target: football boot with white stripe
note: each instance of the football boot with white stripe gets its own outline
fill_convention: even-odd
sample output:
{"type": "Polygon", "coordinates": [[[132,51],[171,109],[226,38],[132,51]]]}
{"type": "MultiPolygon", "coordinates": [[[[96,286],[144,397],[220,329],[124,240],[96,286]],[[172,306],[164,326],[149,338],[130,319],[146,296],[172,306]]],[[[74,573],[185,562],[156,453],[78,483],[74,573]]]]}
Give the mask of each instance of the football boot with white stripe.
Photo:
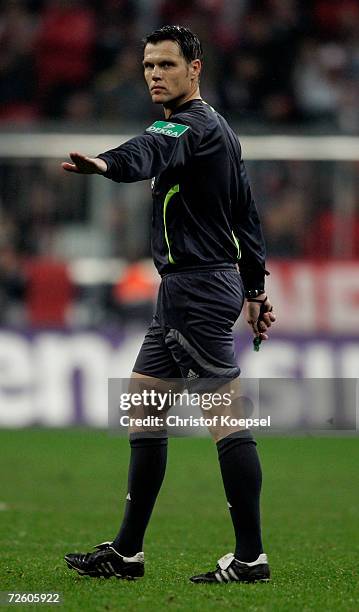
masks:
{"type": "Polygon", "coordinates": [[[97,578],[101,577],[108,578],[113,577],[131,580],[144,576],[144,556],[143,552],[138,552],[135,556],[129,557],[123,556],[114,549],[111,542],[105,542],[94,547],[96,552],[88,553],[72,553],[65,555],[65,560],[69,568],[77,571],[80,576],[88,576],[97,578]]]}
{"type": "Polygon", "coordinates": [[[221,558],[218,562],[215,570],[202,574],[191,577],[190,580],[194,583],[216,583],[245,582],[249,583],[256,582],[268,582],[270,579],[270,573],[267,556],[265,553],[260,554],[257,560],[247,563],[237,560],[231,552],[221,558]]]}

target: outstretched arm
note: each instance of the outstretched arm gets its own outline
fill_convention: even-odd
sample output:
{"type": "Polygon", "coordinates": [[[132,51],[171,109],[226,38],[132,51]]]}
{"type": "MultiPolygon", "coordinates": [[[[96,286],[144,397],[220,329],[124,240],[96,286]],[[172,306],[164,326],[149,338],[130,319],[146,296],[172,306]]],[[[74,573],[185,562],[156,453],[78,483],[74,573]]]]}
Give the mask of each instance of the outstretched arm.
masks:
{"type": "Polygon", "coordinates": [[[98,158],[91,158],[77,152],[70,153],[70,157],[73,163],[65,162],[62,163],[62,168],[67,171],[82,174],[104,174],[107,170],[107,164],[105,160],[98,158]]]}
{"type": "Polygon", "coordinates": [[[188,111],[178,112],[174,119],[177,123],[169,125],[179,128],[178,132],[167,130],[154,124],[145,130],[143,134],[132,138],[118,147],[100,154],[96,158],[87,157],[78,153],[71,153],[70,156],[73,163],[64,162],[61,167],[70,172],[90,174],[96,173],[118,182],[130,183],[152,178],[157,175],[170,165],[174,167],[183,167],[185,161],[191,157],[201,141],[205,128],[205,115],[197,111],[188,111]]]}

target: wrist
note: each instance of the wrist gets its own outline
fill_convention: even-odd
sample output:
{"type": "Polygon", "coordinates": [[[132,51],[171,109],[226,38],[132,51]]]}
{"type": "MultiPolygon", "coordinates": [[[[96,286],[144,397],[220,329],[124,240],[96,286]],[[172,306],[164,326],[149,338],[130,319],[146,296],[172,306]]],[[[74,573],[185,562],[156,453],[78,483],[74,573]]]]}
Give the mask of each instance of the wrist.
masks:
{"type": "Polygon", "coordinates": [[[107,164],[104,159],[101,159],[101,157],[96,157],[95,161],[97,166],[97,174],[105,174],[107,171],[107,164]]]}
{"type": "Polygon", "coordinates": [[[97,174],[104,174],[107,172],[108,168],[107,162],[103,159],[100,157],[96,157],[94,160],[96,163],[98,170],[97,174]]]}
{"type": "Polygon", "coordinates": [[[259,289],[245,289],[245,297],[247,300],[256,299],[263,299],[266,295],[265,290],[261,288],[259,289]]]}

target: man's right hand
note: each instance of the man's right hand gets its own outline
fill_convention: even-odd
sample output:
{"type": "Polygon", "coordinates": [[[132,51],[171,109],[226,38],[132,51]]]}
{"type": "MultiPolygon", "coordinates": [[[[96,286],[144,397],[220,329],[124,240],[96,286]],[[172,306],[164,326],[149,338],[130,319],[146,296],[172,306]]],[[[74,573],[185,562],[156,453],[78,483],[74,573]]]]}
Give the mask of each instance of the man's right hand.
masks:
{"type": "Polygon", "coordinates": [[[62,168],[67,171],[76,173],[85,174],[104,174],[107,170],[107,165],[105,161],[100,158],[91,158],[81,154],[77,152],[70,153],[70,157],[73,163],[66,162],[62,162],[62,168]]]}

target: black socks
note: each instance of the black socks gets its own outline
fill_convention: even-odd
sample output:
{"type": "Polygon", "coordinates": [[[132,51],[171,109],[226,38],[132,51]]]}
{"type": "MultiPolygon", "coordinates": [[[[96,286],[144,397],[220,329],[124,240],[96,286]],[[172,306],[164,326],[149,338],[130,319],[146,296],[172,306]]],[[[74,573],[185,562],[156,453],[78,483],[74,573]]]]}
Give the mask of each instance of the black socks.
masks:
{"type": "Polygon", "coordinates": [[[217,442],[217,447],[222,477],[236,538],[235,558],[241,561],[248,562],[255,561],[263,551],[262,546],[260,524],[260,508],[259,504],[262,476],[260,464],[256,448],[256,444],[249,430],[243,430],[230,435],[217,442]]]}
{"type": "Polygon", "coordinates": [[[166,468],[167,454],[167,433],[147,433],[136,433],[130,435],[131,454],[129,470],[127,499],[124,517],[120,530],[113,542],[113,546],[121,555],[132,556],[143,550],[143,539],[156,499],[162,484],[166,468]]]}
{"type": "MultiPolygon", "coordinates": [[[[262,478],[260,465],[255,443],[251,433],[247,430],[231,434],[217,443],[218,454],[224,486],[236,537],[235,559],[245,562],[255,561],[263,551],[261,538],[259,502],[262,478]]],[[[128,483],[128,492],[124,517],[120,530],[113,542],[114,548],[123,556],[132,556],[143,549],[144,535],[165,474],[167,455],[167,433],[149,434],[130,434],[131,454],[128,483]]]]}

